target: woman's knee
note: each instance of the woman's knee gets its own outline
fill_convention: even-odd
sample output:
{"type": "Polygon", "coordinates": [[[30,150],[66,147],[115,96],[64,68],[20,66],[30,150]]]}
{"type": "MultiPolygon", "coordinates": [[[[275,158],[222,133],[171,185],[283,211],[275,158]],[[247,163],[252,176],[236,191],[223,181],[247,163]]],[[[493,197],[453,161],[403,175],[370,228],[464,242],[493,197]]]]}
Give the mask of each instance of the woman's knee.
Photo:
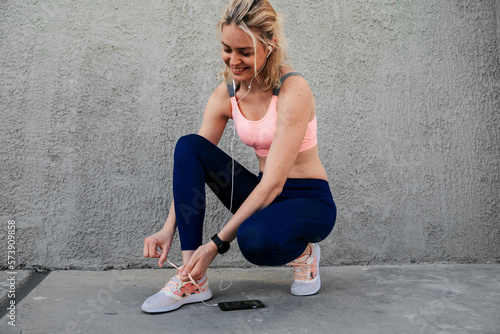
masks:
{"type": "Polygon", "coordinates": [[[268,237],[268,233],[260,228],[258,222],[252,222],[247,220],[239,227],[237,235],[238,245],[243,256],[250,262],[257,265],[266,265],[266,257],[272,256],[272,241],[268,237]]]}
{"type": "Polygon", "coordinates": [[[180,137],[177,142],[174,153],[174,160],[176,164],[178,164],[188,159],[188,162],[191,163],[191,159],[197,156],[198,152],[203,149],[203,145],[206,140],[205,138],[199,135],[195,134],[191,134],[180,137]]]}
{"type": "Polygon", "coordinates": [[[200,144],[205,138],[197,134],[189,134],[183,136],[179,138],[176,144],[175,151],[176,154],[191,150],[200,146],[200,144]]]}

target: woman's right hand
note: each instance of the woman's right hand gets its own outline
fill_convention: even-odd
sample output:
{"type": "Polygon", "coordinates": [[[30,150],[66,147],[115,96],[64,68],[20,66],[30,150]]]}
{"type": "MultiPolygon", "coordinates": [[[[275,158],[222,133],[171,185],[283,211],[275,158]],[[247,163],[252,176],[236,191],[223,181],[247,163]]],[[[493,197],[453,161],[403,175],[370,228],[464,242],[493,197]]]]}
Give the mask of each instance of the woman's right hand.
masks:
{"type": "Polygon", "coordinates": [[[145,258],[159,258],[158,264],[161,268],[166,260],[174,235],[163,230],[160,231],[145,238],[144,243],[144,247],[143,254],[145,258]],[[160,248],[161,252],[157,250],[160,248]]]}

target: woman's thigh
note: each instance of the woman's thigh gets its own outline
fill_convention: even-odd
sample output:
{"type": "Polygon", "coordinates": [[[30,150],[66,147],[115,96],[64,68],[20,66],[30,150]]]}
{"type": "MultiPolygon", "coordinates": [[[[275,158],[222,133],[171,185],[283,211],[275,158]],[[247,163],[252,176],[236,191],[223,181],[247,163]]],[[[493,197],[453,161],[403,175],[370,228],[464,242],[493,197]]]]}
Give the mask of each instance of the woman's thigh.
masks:
{"type": "Polygon", "coordinates": [[[234,213],[253,190],[260,180],[257,176],[249,171],[215,145],[203,137],[195,134],[181,137],[177,143],[174,158],[174,171],[173,186],[176,218],[181,242],[181,246],[183,250],[197,249],[202,243],[202,236],[206,205],[205,184],[207,184],[224,205],[234,213]]]}

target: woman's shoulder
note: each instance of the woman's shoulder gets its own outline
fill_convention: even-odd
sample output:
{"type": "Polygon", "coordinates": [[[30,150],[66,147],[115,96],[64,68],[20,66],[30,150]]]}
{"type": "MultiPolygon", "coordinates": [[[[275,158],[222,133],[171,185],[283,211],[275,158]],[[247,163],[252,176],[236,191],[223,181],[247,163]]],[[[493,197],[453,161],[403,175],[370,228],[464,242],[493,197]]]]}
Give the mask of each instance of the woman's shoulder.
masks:
{"type": "Polygon", "coordinates": [[[280,95],[289,91],[299,91],[305,89],[310,89],[309,85],[307,81],[300,72],[298,72],[292,67],[287,65],[282,67],[281,72],[281,78],[282,78],[280,90],[280,95]],[[289,75],[293,73],[295,75],[289,75]]]}
{"type": "Polygon", "coordinates": [[[294,110],[302,110],[305,114],[309,113],[309,117],[315,113],[315,105],[314,96],[310,87],[306,79],[301,75],[286,75],[294,72],[297,73],[293,68],[289,67],[282,70],[282,79],[286,79],[282,83],[279,90],[278,108],[282,113],[294,110]]]}
{"type": "Polygon", "coordinates": [[[230,116],[231,104],[230,96],[228,90],[227,84],[223,82],[216,87],[211,96],[207,104],[207,111],[214,113],[219,113],[225,116],[230,116]]]}
{"type": "Polygon", "coordinates": [[[211,100],[214,100],[218,103],[222,104],[226,104],[231,103],[230,100],[231,96],[230,95],[232,90],[230,85],[229,85],[224,82],[222,82],[216,87],[211,96],[211,100]]]}
{"type": "Polygon", "coordinates": [[[213,95],[216,95],[221,98],[227,98],[231,97],[229,96],[230,90],[229,92],[230,85],[224,82],[221,82],[215,89],[213,93],[213,95]]]}

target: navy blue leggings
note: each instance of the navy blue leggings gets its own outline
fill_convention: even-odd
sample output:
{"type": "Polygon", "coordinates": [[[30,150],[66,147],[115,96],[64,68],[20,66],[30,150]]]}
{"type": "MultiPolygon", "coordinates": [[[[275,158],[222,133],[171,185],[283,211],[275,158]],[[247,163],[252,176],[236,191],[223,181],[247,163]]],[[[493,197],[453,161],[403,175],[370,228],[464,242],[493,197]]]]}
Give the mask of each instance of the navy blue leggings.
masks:
{"type": "MultiPolygon", "coordinates": [[[[318,179],[288,179],[281,194],[268,206],[254,214],[242,223],[237,232],[237,238],[240,250],[248,261],[255,264],[273,266],[287,264],[301,255],[309,242],[318,242],[326,238],[334,227],[336,216],[336,208],[327,181],[318,179]]],[[[203,224],[205,213],[205,183],[229,210],[230,205],[232,181],[232,158],[202,136],[193,134],[181,137],[178,141],[175,150],[173,183],[175,210],[182,250],[195,250],[202,244],[203,224]]],[[[240,206],[260,181],[262,174],[255,175],[235,161],[232,213],[236,212],[240,206]]]]}

